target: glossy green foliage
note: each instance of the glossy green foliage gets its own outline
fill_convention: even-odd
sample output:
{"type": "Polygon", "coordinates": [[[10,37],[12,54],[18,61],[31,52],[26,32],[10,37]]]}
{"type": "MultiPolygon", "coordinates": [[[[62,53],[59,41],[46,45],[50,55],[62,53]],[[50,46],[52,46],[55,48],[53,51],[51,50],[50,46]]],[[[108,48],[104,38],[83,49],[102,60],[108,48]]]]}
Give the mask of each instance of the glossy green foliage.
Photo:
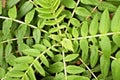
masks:
{"type": "Polygon", "coordinates": [[[120,0],[0,0],[0,58],[0,80],[119,80],[120,78],[120,72],[119,74],[120,68],[119,66],[120,62],[120,49],[119,51],[120,45],[120,0]]]}

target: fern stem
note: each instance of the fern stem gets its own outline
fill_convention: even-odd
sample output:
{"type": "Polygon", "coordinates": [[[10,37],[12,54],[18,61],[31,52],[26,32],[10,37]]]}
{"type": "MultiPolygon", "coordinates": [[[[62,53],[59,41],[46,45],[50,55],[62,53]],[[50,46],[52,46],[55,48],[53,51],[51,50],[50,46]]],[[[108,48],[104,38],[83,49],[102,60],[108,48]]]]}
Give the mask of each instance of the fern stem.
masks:
{"type": "Polygon", "coordinates": [[[79,59],[88,70],[93,76],[96,80],[98,80],[98,79],[88,66],[87,66],[81,58],[79,58],[79,59]]]}
{"type": "Polygon", "coordinates": [[[63,59],[64,68],[65,80],[67,80],[67,72],[66,67],[66,63],[64,59],[65,57],[65,53],[63,52],[62,51],[63,59]]]}
{"type": "Polygon", "coordinates": [[[104,36],[107,36],[116,34],[120,34],[120,32],[110,32],[112,33],[101,34],[90,36],[81,37],[77,38],[73,38],[70,40],[79,40],[83,39],[92,38],[104,36]]]}
{"type": "MultiPolygon", "coordinates": [[[[80,0],[77,0],[77,1],[76,5],[72,13],[72,17],[71,18],[74,16],[75,12],[76,9],[79,4],[80,0]]],[[[69,28],[70,24],[70,18],[67,25],[69,28]]],[[[67,31],[67,27],[65,31],[66,33],[67,31]]]]}

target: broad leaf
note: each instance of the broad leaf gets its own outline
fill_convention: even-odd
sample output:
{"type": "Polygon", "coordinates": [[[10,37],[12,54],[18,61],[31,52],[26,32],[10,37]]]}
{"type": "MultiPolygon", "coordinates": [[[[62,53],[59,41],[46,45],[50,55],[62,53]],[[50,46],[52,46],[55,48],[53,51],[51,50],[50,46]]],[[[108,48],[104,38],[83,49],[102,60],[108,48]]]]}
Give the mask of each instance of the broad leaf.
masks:
{"type": "Polygon", "coordinates": [[[110,19],[108,9],[105,9],[105,10],[102,15],[101,17],[99,29],[100,33],[104,33],[103,34],[108,32],[110,28],[110,19]]]}
{"type": "Polygon", "coordinates": [[[81,73],[85,71],[85,69],[79,66],[72,65],[68,65],[66,68],[67,72],[70,74],[77,74],[81,73]]]}
{"type": "Polygon", "coordinates": [[[45,71],[41,65],[36,59],[33,64],[36,70],[43,76],[45,76],[45,71]]]}
{"type": "Polygon", "coordinates": [[[78,54],[70,54],[66,56],[64,60],[67,62],[69,62],[75,59],[80,55],[78,54]]]}
{"type": "Polygon", "coordinates": [[[14,8],[13,6],[10,10],[9,8],[8,15],[9,17],[15,19],[17,16],[17,10],[15,5],[14,8]]]}

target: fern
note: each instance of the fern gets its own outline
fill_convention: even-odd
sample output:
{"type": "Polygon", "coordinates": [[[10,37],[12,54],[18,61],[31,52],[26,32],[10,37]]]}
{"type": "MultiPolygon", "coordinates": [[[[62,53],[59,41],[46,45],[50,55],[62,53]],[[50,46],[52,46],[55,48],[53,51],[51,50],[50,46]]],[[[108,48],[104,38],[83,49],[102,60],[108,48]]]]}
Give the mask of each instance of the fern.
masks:
{"type": "Polygon", "coordinates": [[[108,0],[104,1],[100,0],[76,0],[78,1],[72,0],[33,0],[25,1],[27,0],[22,1],[18,0],[8,0],[5,6],[5,10],[1,5],[1,0],[0,3],[0,22],[3,24],[0,24],[0,74],[0,79],[3,80],[61,80],[97,80],[101,79],[106,80],[120,80],[120,72],[116,72],[120,70],[119,64],[120,62],[120,53],[119,49],[120,45],[120,17],[119,13],[120,11],[119,0],[113,1],[115,0],[108,0]]]}

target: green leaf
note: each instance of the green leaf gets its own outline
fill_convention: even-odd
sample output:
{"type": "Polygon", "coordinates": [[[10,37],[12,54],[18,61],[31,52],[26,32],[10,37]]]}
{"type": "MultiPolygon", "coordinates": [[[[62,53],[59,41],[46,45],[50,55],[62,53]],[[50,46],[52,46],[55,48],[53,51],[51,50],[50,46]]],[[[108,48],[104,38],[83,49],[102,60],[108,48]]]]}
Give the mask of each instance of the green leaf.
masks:
{"type": "Polygon", "coordinates": [[[110,63],[110,59],[105,57],[103,54],[100,58],[100,67],[103,79],[106,77],[107,77],[108,73],[109,73],[110,63]]]}
{"type": "Polygon", "coordinates": [[[0,67],[0,79],[2,79],[5,75],[5,70],[4,69],[0,67]]]}
{"type": "Polygon", "coordinates": [[[31,56],[36,57],[40,55],[40,51],[36,49],[26,49],[22,51],[25,55],[27,55],[31,56]]]}
{"type": "Polygon", "coordinates": [[[98,47],[94,45],[92,46],[90,46],[90,52],[91,50],[90,59],[90,64],[92,68],[97,64],[99,55],[98,54],[98,47]]]}
{"type": "Polygon", "coordinates": [[[120,72],[120,65],[119,67],[120,63],[120,57],[119,59],[113,60],[111,65],[112,73],[113,80],[120,80],[120,75],[119,70],[120,72]]]}
{"type": "Polygon", "coordinates": [[[45,76],[45,71],[41,65],[36,59],[33,64],[36,70],[43,76],[45,76]]]}
{"type": "Polygon", "coordinates": [[[72,65],[68,65],[66,68],[67,72],[70,74],[77,74],[81,73],[85,71],[85,69],[79,66],[72,65]]]}
{"type": "Polygon", "coordinates": [[[28,12],[33,8],[33,5],[30,1],[26,1],[20,8],[18,11],[18,18],[21,18],[28,12]]]}
{"type": "Polygon", "coordinates": [[[57,62],[51,65],[50,66],[48,70],[52,73],[57,73],[63,71],[64,67],[62,66],[64,66],[62,62],[57,62]]]}
{"type": "Polygon", "coordinates": [[[26,14],[25,19],[25,23],[29,24],[33,19],[34,17],[35,10],[34,9],[32,10],[26,14]]]}
{"type": "Polygon", "coordinates": [[[37,24],[38,28],[40,28],[40,29],[44,27],[45,25],[46,19],[39,19],[38,23],[37,24]]]}
{"type": "Polygon", "coordinates": [[[80,47],[82,51],[82,60],[86,62],[88,58],[88,54],[89,56],[88,51],[89,46],[88,48],[88,43],[87,39],[83,39],[81,40],[80,41],[80,47]]]}
{"type": "Polygon", "coordinates": [[[102,15],[101,17],[99,29],[100,33],[104,33],[103,34],[108,32],[110,28],[110,19],[108,9],[105,9],[105,10],[102,15]]]}
{"type": "Polygon", "coordinates": [[[61,13],[61,15],[66,15],[66,17],[64,18],[70,19],[72,17],[72,13],[68,10],[63,10],[61,13]]]}
{"type": "Polygon", "coordinates": [[[40,13],[47,14],[53,13],[51,9],[47,8],[43,8],[39,7],[40,8],[36,8],[34,9],[40,13]]]}
{"type": "Polygon", "coordinates": [[[49,20],[44,23],[47,25],[54,25],[59,23],[64,19],[66,15],[63,15],[54,20],[49,20]]]}
{"type": "Polygon", "coordinates": [[[46,50],[46,46],[45,46],[41,44],[37,44],[33,45],[34,48],[39,50],[40,51],[45,51],[46,50]]]}
{"type": "Polygon", "coordinates": [[[7,7],[9,8],[17,4],[20,0],[8,0],[7,3],[7,7]]]}
{"type": "Polygon", "coordinates": [[[101,36],[103,37],[99,37],[101,38],[100,45],[101,48],[104,56],[107,58],[110,58],[111,52],[111,44],[110,39],[106,36],[101,36]]]}
{"type": "Polygon", "coordinates": [[[2,14],[2,0],[0,0],[0,14],[2,14]]]}
{"type": "Polygon", "coordinates": [[[76,4],[74,0],[63,0],[62,2],[65,6],[66,7],[71,9],[75,7],[76,4]]]}
{"type": "Polygon", "coordinates": [[[8,43],[5,48],[5,55],[7,58],[10,54],[12,50],[12,47],[10,43],[8,43]]]}
{"type": "Polygon", "coordinates": [[[81,16],[84,17],[90,16],[91,14],[88,10],[82,7],[77,7],[75,11],[76,14],[81,16]]]}
{"type": "Polygon", "coordinates": [[[13,66],[15,63],[15,61],[13,61],[17,58],[12,54],[10,54],[10,55],[6,57],[6,61],[8,64],[13,66]]]}
{"type": "Polygon", "coordinates": [[[120,34],[114,34],[112,37],[113,40],[118,47],[120,47],[120,34]]]}
{"type": "Polygon", "coordinates": [[[33,38],[35,39],[35,43],[39,43],[41,35],[41,33],[39,29],[37,28],[38,29],[34,29],[33,32],[33,38]]]}
{"type": "Polygon", "coordinates": [[[31,80],[36,80],[34,72],[32,68],[30,67],[29,66],[28,72],[29,73],[27,73],[30,79],[31,80]]]}
{"type": "Polygon", "coordinates": [[[82,26],[81,29],[81,35],[83,36],[87,36],[88,34],[88,22],[86,21],[84,21],[82,26]]]}
{"type": "Polygon", "coordinates": [[[79,34],[77,28],[73,27],[72,29],[72,33],[73,37],[78,38],[79,36],[79,34]]]}
{"type": "Polygon", "coordinates": [[[3,22],[2,31],[4,35],[4,37],[3,35],[4,39],[10,38],[9,37],[10,33],[10,29],[12,25],[12,20],[6,19],[8,20],[6,20],[3,22]]]}
{"type": "Polygon", "coordinates": [[[54,55],[52,51],[46,51],[47,55],[51,57],[52,59],[54,56],[54,55]]]}
{"type": "Polygon", "coordinates": [[[62,60],[63,58],[64,57],[60,54],[58,54],[53,57],[53,61],[58,62],[62,60]]]}
{"type": "Polygon", "coordinates": [[[24,74],[25,73],[20,71],[14,70],[11,71],[7,73],[9,74],[6,74],[10,77],[22,77],[24,74]]]}
{"type": "Polygon", "coordinates": [[[98,15],[95,15],[92,21],[91,20],[89,31],[91,35],[93,35],[97,34],[98,30],[98,15]]]}
{"type": "Polygon", "coordinates": [[[69,62],[75,59],[80,55],[78,54],[70,54],[66,56],[64,60],[67,62],[69,62]]]}
{"type": "Polygon", "coordinates": [[[29,77],[25,74],[22,78],[21,80],[29,80],[29,77]]]}
{"type": "Polygon", "coordinates": [[[27,25],[25,24],[21,24],[18,28],[16,32],[16,37],[18,37],[20,39],[24,37],[27,29],[27,25]]]}
{"type": "Polygon", "coordinates": [[[99,0],[81,0],[81,3],[91,5],[99,5],[100,1],[99,3],[99,0]]]}
{"type": "Polygon", "coordinates": [[[118,60],[120,57],[120,50],[116,52],[118,53],[115,54],[115,56],[118,60]]]}
{"type": "Polygon", "coordinates": [[[40,5],[41,7],[46,8],[50,8],[50,4],[49,6],[48,3],[43,0],[34,0],[35,3],[40,5]]]}
{"type": "Polygon", "coordinates": [[[46,67],[49,67],[49,63],[47,59],[44,55],[42,55],[40,56],[40,60],[41,60],[43,64],[45,64],[46,67]]]}
{"type": "Polygon", "coordinates": [[[13,7],[9,9],[8,14],[9,17],[15,19],[17,16],[17,11],[16,6],[13,6],[13,7]]]}
{"type": "Polygon", "coordinates": [[[117,7],[114,5],[108,2],[107,2],[103,1],[105,2],[101,2],[99,6],[98,4],[98,9],[101,10],[105,10],[107,7],[109,11],[112,12],[116,11],[117,7]]]}
{"type": "Polygon", "coordinates": [[[76,75],[70,75],[66,77],[68,78],[66,79],[71,80],[91,80],[87,77],[76,75]]]}
{"type": "Polygon", "coordinates": [[[32,63],[34,59],[33,57],[27,56],[21,56],[23,57],[19,57],[14,60],[15,62],[20,63],[32,63]]]}
{"type": "Polygon", "coordinates": [[[51,35],[49,37],[54,40],[60,42],[62,38],[62,36],[53,34],[49,34],[51,35]]]}
{"type": "Polygon", "coordinates": [[[70,21],[73,26],[80,27],[80,21],[75,18],[71,18],[70,21]]]}
{"type": "Polygon", "coordinates": [[[49,41],[47,39],[43,39],[43,42],[46,47],[51,47],[51,45],[49,41]]]}
{"type": "Polygon", "coordinates": [[[19,64],[15,64],[13,68],[13,70],[22,71],[26,70],[29,66],[28,65],[28,64],[21,63],[19,64]]]}
{"type": "Polygon", "coordinates": [[[55,28],[51,28],[49,31],[49,33],[54,33],[59,31],[60,29],[57,27],[53,27],[55,28]]]}
{"type": "Polygon", "coordinates": [[[115,32],[119,32],[120,30],[120,14],[119,16],[120,10],[120,6],[119,6],[115,13],[115,15],[113,17],[111,24],[111,31],[115,32]]]}
{"type": "Polygon", "coordinates": [[[71,40],[64,38],[61,42],[62,46],[66,49],[73,51],[75,51],[73,49],[73,45],[71,40]]]}

